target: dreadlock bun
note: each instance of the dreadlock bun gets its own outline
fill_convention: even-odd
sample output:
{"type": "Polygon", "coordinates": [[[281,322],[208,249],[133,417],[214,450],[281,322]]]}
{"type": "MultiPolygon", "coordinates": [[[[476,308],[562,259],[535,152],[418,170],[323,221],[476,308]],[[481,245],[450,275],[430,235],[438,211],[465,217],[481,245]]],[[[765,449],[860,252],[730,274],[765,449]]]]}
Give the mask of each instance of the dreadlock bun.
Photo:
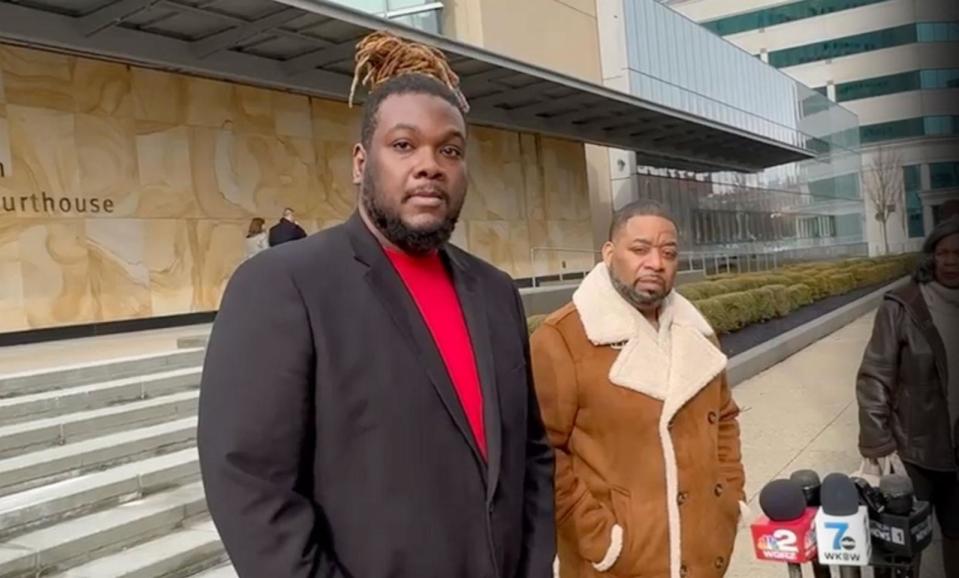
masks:
{"type": "Polygon", "coordinates": [[[362,83],[371,93],[384,83],[396,77],[407,74],[419,74],[431,77],[443,84],[454,94],[463,112],[468,112],[469,106],[459,87],[459,78],[451,68],[445,55],[439,49],[416,42],[403,39],[387,32],[378,31],[370,34],[362,39],[356,47],[354,75],[349,97],[349,105],[352,106],[357,86],[362,83]]]}

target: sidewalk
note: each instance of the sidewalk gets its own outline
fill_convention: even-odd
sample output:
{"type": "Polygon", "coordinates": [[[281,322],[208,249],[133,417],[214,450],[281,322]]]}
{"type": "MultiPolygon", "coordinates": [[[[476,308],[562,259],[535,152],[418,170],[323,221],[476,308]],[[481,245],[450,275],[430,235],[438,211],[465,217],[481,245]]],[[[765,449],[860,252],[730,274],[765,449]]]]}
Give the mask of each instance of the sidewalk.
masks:
{"type": "MultiPolygon", "coordinates": [[[[758,493],[769,480],[788,476],[798,469],[813,469],[823,477],[831,472],[853,473],[861,463],[857,449],[858,421],[854,382],[864,349],[871,333],[874,313],[870,313],[760,374],[734,387],[733,395],[743,411],[740,418],[747,483],[747,493],[754,516],[759,514],[758,493]]],[[[755,561],[748,527],[740,531],[728,578],[780,578],[786,575],[786,568],[781,564],[755,561]]],[[[922,578],[944,578],[937,541],[925,557],[922,578]]]]}

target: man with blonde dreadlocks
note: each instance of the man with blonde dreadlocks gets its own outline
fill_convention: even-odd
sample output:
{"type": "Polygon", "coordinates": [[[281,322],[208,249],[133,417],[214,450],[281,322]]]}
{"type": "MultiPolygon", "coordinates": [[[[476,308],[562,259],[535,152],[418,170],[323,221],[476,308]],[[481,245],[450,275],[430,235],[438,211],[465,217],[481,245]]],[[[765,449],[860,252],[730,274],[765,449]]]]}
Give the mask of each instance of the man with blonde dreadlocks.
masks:
{"type": "Polygon", "coordinates": [[[448,243],[463,205],[467,188],[465,100],[442,53],[378,32],[358,45],[356,80],[372,90],[364,105],[361,136],[353,154],[353,178],[360,191],[357,211],[347,223],[255,256],[240,267],[228,285],[210,340],[201,389],[198,444],[209,509],[240,578],[550,578],[554,556],[553,460],[531,385],[529,351],[524,312],[517,290],[507,275],[448,243]]]}

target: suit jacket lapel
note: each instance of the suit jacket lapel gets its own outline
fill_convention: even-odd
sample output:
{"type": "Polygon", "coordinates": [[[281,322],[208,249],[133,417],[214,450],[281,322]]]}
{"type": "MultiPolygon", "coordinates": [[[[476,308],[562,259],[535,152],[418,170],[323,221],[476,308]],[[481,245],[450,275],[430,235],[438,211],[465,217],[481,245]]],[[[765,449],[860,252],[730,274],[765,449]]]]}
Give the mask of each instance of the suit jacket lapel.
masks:
{"type": "Polygon", "coordinates": [[[492,501],[500,471],[502,450],[502,434],[499,398],[495,380],[495,369],[486,303],[476,280],[450,251],[444,251],[445,260],[451,272],[464,315],[470,336],[483,395],[484,407],[484,421],[487,443],[488,477],[488,501],[492,501]]]}
{"type": "Polygon", "coordinates": [[[346,223],[357,259],[369,267],[365,277],[373,292],[380,301],[412,351],[416,355],[448,412],[479,463],[483,461],[460,401],[451,381],[443,360],[428,328],[402,280],[396,272],[379,243],[367,229],[365,224],[357,214],[346,223]]]}

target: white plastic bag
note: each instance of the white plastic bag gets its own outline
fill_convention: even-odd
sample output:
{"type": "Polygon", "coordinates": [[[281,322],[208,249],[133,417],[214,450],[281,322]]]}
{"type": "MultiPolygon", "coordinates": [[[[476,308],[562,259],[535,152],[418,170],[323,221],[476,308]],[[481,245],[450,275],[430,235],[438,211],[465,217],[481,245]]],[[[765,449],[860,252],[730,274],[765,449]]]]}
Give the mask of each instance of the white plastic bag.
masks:
{"type": "Polygon", "coordinates": [[[882,476],[894,474],[907,475],[905,468],[897,453],[894,453],[881,458],[864,458],[862,461],[858,470],[851,474],[851,477],[856,477],[861,478],[874,487],[878,487],[879,480],[882,476]]]}

